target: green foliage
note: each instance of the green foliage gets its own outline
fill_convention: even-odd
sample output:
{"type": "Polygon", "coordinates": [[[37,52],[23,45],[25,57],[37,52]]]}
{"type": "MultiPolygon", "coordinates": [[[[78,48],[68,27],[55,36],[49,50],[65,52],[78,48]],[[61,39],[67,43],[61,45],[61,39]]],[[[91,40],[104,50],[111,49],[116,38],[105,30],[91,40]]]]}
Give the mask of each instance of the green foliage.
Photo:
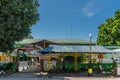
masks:
{"type": "Polygon", "coordinates": [[[9,71],[9,70],[15,72],[16,70],[16,63],[12,62],[8,62],[10,63],[4,63],[3,66],[0,67],[0,70],[9,71]]]}
{"type": "Polygon", "coordinates": [[[77,61],[81,63],[85,62],[86,60],[85,54],[83,53],[81,53],[81,55],[77,57],[77,61]]]}
{"type": "MultiPolygon", "coordinates": [[[[108,72],[113,70],[114,68],[114,64],[112,63],[101,63],[101,64],[103,71],[104,71],[108,72]]],[[[77,65],[78,71],[83,71],[83,72],[88,70],[88,64],[84,63],[79,63],[77,64],[78,66],[77,65]]],[[[72,72],[70,71],[74,71],[74,63],[67,63],[65,64],[66,68],[65,66],[65,71],[72,72]]],[[[91,63],[91,68],[94,70],[92,71],[97,71],[98,69],[98,63],[91,63]]],[[[56,70],[60,70],[60,68],[61,64],[57,63],[56,66],[56,70]]]]}
{"type": "Polygon", "coordinates": [[[29,34],[25,39],[33,39],[33,36],[29,34]]]}
{"type": "Polygon", "coordinates": [[[39,16],[38,11],[37,9],[39,5],[38,0],[0,0],[0,51],[5,52],[9,50],[9,51],[13,50],[13,43],[14,45],[15,41],[19,41],[28,36],[30,32],[30,27],[34,24],[35,24],[38,19],[39,21],[39,16]]]}
{"type": "Polygon", "coordinates": [[[117,12],[116,10],[114,17],[112,18],[108,18],[105,23],[103,23],[99,26],[99,30],[98,34],[97,43],[99,45],[105,45],[110,46],[111,45],[115,45],[119,46],[120,44],[120,10],[118,10],[117,12]]]}
{"type": "Polygon", "coordinates": [[[114,68],[114,64],[110,63],[102,63],[101,66],[102,64],[103,71],[112,71],[114,68]]]}

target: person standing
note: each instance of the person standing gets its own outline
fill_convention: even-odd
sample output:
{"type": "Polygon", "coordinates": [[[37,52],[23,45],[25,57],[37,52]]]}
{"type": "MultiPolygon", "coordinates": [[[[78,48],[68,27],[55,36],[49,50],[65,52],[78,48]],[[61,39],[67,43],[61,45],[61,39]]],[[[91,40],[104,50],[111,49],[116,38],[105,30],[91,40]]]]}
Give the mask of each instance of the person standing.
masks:
{"type": "Polygon", "coordinates": [[[32,66],[34,66],[34,59],[32,57],[32,66]]]}
{"type": "Polygon", "coordinates": [[[102,67],[100,63],[98,63],[98,73],[102,73],[102,67]]]}

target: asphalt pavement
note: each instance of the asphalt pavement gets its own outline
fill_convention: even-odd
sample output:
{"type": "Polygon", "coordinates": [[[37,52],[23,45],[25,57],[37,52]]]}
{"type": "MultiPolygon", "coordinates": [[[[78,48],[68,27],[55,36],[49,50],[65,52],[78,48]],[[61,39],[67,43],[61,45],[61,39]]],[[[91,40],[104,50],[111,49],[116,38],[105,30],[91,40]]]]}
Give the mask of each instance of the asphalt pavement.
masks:
{"type": "Polygon", "coordinates": [[[99,74],[95,73],[91,75],[93,76],[88,76],[87,72],[77,73],[53,73],[41,72],[40,74],[40,71],[38,67],[36,66],[32,66],[34,67],[30,67],[30,68],[17,73],[15,73],[8,75],[4,76],[0,76],[0,80],[120,80],[120,77],[114,77],[113,75],[109,74],[99,74]]]}

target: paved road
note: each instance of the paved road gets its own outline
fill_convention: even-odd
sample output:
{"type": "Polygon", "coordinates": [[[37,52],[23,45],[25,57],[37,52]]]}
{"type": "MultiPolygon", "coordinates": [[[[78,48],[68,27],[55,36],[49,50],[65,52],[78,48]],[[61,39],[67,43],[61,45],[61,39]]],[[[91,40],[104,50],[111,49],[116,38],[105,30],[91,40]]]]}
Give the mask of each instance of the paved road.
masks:
{"type": "Polygon", "coordinates": [[[108,77],[70,77],[66,78],[66,80],[120,80],[120,78],[108,77]]]}
{"type": "Polygon", "coordinates": [[[6,78],[36,78],[39,74],[40,71],[37,66],[32,66],[34,67],[31,67],[28,69],[22,71],[18,73],[14,73],[14,74],[7,76],[3,76],[6,78]]]}
{"type": "Polygon", "coordinates": [[[98,78],[94,77],[54,77],[50,78],[46,77],[41,77],[37,78],[0,78],[0,80],[120,80],[120,78],[116,78],[110,77],[108,78],[104,77],[106,78],[102,77],[104,78],[99,77],[101,78],[96,77],[98,78]]]}
{"type": "Polygon", "coordinates": [[[43,76],[40,75],[39,70],[37,67],[38,66],[33,66],[35,67],[31,67],[31,68],[18,73],[15,73],[11,75],[7,76],[0,77],[0,80],[120,80],[120,77],[106,76],[108,77],[98,77],[100,76],[94,77],[86,77],[88,76],[83,77],[83,75],[81,78],[80,74],[73,73],[69,74],[71,73],[63,74],[57,74],[59,73],[53,74],[54,73],[49,74],[45,73],[41,73],[42,75],[43,76]]]}

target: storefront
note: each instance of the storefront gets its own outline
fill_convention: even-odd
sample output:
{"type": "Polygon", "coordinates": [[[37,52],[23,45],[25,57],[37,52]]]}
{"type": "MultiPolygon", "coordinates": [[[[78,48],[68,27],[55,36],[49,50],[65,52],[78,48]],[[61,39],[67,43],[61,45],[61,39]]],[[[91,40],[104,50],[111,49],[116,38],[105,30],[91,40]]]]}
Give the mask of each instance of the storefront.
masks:
{"type": "MultiPolygon", "coordinates": [[[[112,54],[113,51],[103,48],[105,47],[99,46],[92,46],[92,49],[90,53],[90,47],[88,46],[80,46],[76,45],[78,46],[73,45],[75,46],[71,45],[50,45],[49,47],[42,50],[40,52],[47,55],[46,58],[45,64],[49,65],[48,66],[47,68],[49,69],[44,68],[44,70],[50,71],[54,70],[58,71],[64,70],[62,71],[80,71],[84,70],[84,71],[88,69],[88,65],[91,59],[92,65],[92,67],[95,71],[98,65],[98,63],[103,63],[104,65],[102,66],[106,66],[105,64],[107,63],[109,65],[113,63],[111,62],[112,63],[106,62],[106,59],[104,59],[104,55],[107,54],[112,54]],[[52,65],[51,67],[51,62],[53,62],[52,58],[54,58],[57,60],[54,60],[55,66],[54,66],[55,68],[53,69],[52,65]]],[[[41,58],[44,56],[39,57],[41,58]]],[[[109,59],[111,60],[110,57],[109,59]]],[[[111,68],[114,66],[110,67],[111,68]]]]}

